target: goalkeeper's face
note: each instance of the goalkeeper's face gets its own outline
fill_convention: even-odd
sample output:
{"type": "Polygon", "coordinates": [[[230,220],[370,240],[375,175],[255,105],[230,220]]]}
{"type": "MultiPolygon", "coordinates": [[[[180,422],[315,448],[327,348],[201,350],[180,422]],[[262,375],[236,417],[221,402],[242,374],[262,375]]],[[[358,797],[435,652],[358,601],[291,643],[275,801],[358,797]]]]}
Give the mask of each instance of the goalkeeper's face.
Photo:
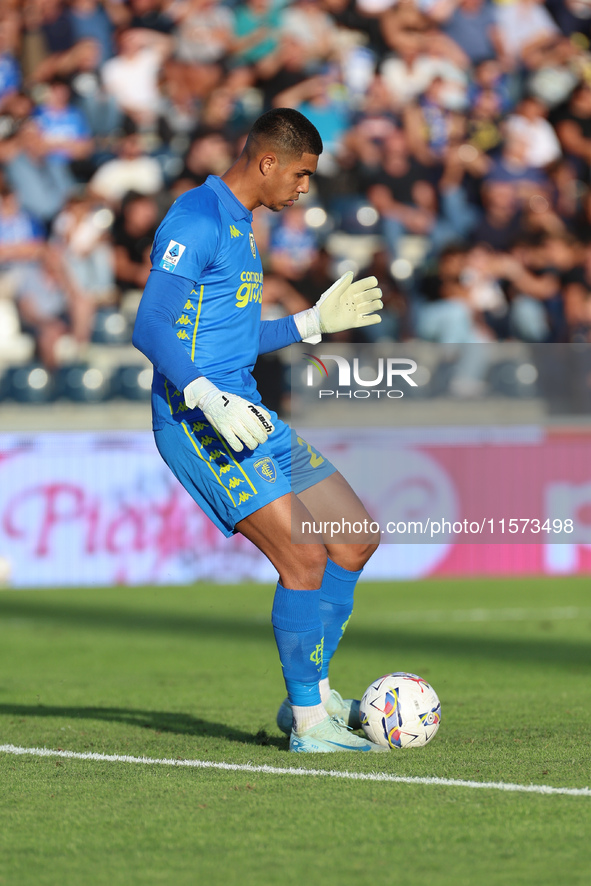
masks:
{"type": "Polygon", "coordinates": [[[300,195],[308,193],[310,178],[316,170],[318,162],[318,156],[304,152],[299,158],[289,157],[282,158],[276,155],[269,155],[265,159],[263,186],[262,204],[271,210],[276,212],[293,205],[299,199],[300,195]]]}

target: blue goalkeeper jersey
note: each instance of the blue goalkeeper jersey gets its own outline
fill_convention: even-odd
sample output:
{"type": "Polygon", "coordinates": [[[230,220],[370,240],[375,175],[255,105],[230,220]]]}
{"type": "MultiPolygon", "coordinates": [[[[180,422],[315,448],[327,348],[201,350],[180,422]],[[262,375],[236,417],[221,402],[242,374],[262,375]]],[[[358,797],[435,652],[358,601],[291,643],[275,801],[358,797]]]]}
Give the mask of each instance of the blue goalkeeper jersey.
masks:
{"type": "MultiPolygon", "coordinates": [[[[220,178],[210,175],[203,185],[184,194],[176,200],[156,232],[151,255],[153,274],[160,284],[159,300],[166,303],[167,293],[179,292],[180,277],[186,282],[186,300],[178,302],[178,315],[170,318],[176,339],[185,352],[175,351],[175,373],[162,374],[155,359],[153,390],[154,426],[188,417],[180,387],[202,374],[222,389],[242,396],[253,402],[261,402],[251,373],[260,350],[259,344],[263,277],[262,265],[251,227],[252,213],[242,205],[220,178]],[[167,277],[174,277],[167,286],[167,277]]],[[[289,336],[290,341],[296,340],[296,333],[289,336]]]]}

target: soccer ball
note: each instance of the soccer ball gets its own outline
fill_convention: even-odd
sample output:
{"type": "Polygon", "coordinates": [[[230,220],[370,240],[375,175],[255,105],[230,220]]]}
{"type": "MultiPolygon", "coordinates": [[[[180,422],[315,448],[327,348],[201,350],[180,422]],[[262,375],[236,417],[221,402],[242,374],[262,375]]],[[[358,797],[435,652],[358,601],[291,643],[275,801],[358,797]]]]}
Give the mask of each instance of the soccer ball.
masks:
{"type": "Polygon", "coordinates": [[[396,672],[381,677],[370,685],[363,696],[360,705],[361,724],[368,738],[379,745],[392,748],[423,747],[434,737],[441,721],[441,706],[437,695],[431,685],[414,673],[396,672]]]}

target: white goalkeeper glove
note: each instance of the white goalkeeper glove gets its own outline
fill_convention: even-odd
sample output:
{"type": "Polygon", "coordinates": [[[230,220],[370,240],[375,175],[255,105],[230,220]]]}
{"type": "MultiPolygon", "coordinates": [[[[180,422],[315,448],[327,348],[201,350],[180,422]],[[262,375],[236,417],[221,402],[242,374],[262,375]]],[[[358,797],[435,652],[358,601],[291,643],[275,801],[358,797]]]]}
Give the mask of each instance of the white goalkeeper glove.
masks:
{"type": "Polygon", "coordinates": [[[374,312],[382,309],[381,291],[377,286],[378,280],[372,276],[353,283],[353,272],[347,272],[326,291],[312,308],[295,314],[294,319],[303,341],[315,344],[321,341],[321,333],[332,333],[381,323],[381,317],[374,312]]]}
{"type": "Polygon", "coordinates": [[[229,444],[237,452],[243,451],[243,444],[252,450],[266,441],[268,436],[274,429],[269,413],[264,409],[251,403],[239,396],[219,390],[214,384],[202,376],[193,381],[185,387],[183,392],[186,404],[189,409],[199,408],[213,427],[229,444]]]}

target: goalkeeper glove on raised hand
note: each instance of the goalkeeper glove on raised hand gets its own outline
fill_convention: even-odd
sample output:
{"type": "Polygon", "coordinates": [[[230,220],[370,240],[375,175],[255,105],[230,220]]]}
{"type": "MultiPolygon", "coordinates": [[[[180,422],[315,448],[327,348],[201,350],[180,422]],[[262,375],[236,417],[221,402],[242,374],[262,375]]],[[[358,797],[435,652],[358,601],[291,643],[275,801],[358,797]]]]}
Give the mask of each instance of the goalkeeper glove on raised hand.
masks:
{"type": "Polygon", "coordinates": [[[214,384],[202,376],[193,381],[185,387],[183,392],[186,404],[189,409],[199,408],[212,426],[228,443],[237,453],[243,450],[243,444],[252,450],[266,441],[268,436],[274,429],[269,413],[261,407],[251,403],[239,396],[219,390],[214,384]]]}
{"type": "Polygon", "coordinates": [[[347,272],[326,291],[312,308],[295,314],[294,319],[303,341],[315,344],[321,340],[321,333],[332,333],[381,323],[381,317],[374,312],[382,310],[381,290],[377,287],[378,281],[372,276],[353,283],[353,272],[347,272]]]}

